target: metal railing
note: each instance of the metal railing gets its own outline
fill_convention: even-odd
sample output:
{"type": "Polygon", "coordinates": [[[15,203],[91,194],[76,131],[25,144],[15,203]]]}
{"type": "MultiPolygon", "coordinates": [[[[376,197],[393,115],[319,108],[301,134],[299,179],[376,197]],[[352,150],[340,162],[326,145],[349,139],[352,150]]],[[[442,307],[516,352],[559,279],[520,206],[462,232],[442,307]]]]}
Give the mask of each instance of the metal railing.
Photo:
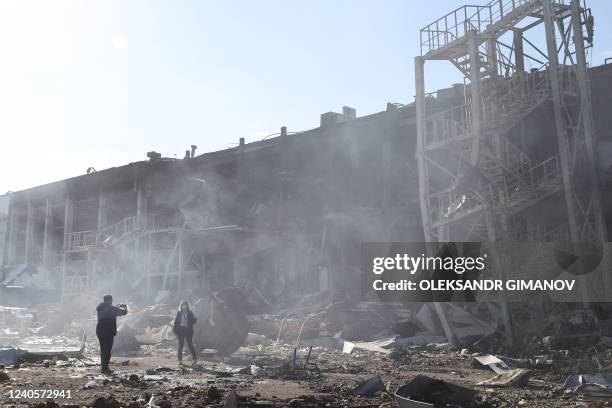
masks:
{"type": "Polygon", "coordinates": [[[471,124],[470,111],[467,105],[460,105],[436,113],[427,118],[425,133],[425,147],[430,148],[434,145],[439,144],[452,139],[459,139],[470,136],[471,130],[471,124]]]}
{"type": "Polygon", "coordinates": [[[531,3],[537,3],[532,0],[492,0],[487,5],[490,11],[490,17],[492,22],[496,22],[500,21],[518,8],[526,4],[531,3]]]}
{"type": "MultiPolygon", "coordinates": [[[[515,124],[518,120],[549,97],[550,92],[547,73],[527,74],[523,73],[507,79],[495,79],[484,86],[483,102],[481,108],[483,123],[489,127],[502,128],[515,124]]],[[[471,132],[471,100],[467,94],[466,103],[430,115],[427,119],[425,133],[425,148],[453,139],[462,139],[471,132]]]]}
{"type": "Polygon", "coordinates": [[[179,213],[165,213],[161,214],[149,214],[144,218],[143,223],[143,227],[148,231],[156,231],[170,229],[180,228],[183,223],[183,216],[179,213]]]}
{"type": "Polygon", "coordinates": [[[176,212],[172,214],[148,214],[144,216],[129,216],[118,222],[100,230],[78,231],[65,234],[65,246],[64,250],[76,250],[113,245],[131,238],[145,232],[158,231],[180,228],[183,222],[182,216],[176,212]]]}
{"type": "Polygon", "coordinates": [[[549,76],[546,71],[533,73],[517,73],[513,76],[509,78],[498,78],[484,83],[483,90],[483,119],[487,123],[503,127],[509,124],[515,124],[521,116],[540,104],[550,95],[549,76]]]}
{"type": "Polygon", "coordinates": [[[471,191],[462,191],[448,190],[430,194],[428,198],[434,226],[445,224],[456,218],[472,214],[482,208],[483,200],[487,195],[491,200],[493,204],[501,209],[512,210],[527,205],[548,194],[555,191],[561,186],[560,159],[559,155],[555,155],[539,163],[531,162],[526,163],[521,170],[520,178],[509,174],[497,183],[493,183],[485,187],[481,197],[471,191]],[[499,193],[501,188],[502,198],[499,193]]]}
{"type": "Polygon", "coordinates": [[[570,242],[570,236],[569,227],[567,223],[556,227],[556,228],[547,231],[543,231],[540,235],[536,237],[536,240],[544,242],[570,242]]]}
{"type": "Polygon", "coordinates": [[[488,6],[483,6],[467,5],[458,8],[420,30],[421,55],[443,47],[463,37],[470,31],[475,29],[480,32],[484,27],[492,22],[490,18],[491,14],[488,6]],[[485,14],[490,19],[485,19],[485,14]]]}
{"type": "MultiPolygon", "coordinates": [[[[507,177],[502,181],[504,198],[497,204],[509,209],[515,209],[528,204],[554,191],[561,186],[561,174],[560,157],[558,154],[536,164],[527,166],[523,169],[519,178],[512,176],[507,177]]],[[[497,187],[491,185],[492,191],[497,187]]]]}
{"type": "Polygon", "coordinates": [[[510,169],[519,169],[524,167],[524,166],[532,164],[533,162],[525,153],[507,139],[506,137],[502,138],[503,148],[501,152],[502,159],[507,165],[510,169]]]}
{"type": "MultiPolygon", "coordinates": [[[[500,137],[498,142],[494,146],[492,138],[484,139],[482,147],[483,156],[480,163],[485,170],[493,170],[501,168],[512,173],[516,174],[528,166],[534,165],[536,163],[505,137],[500,137]]],[[[469,155],[469,151],[465,153],[469,155]]]]}
{"type": "Polygon", "coordinates": [[[62,286],[62,296],[65,297],[86,292],[88,287],[88,279],[86,275],[68,275],[64,276],[62,286]]]}
{"type": "MultiPolygon", "coordinates": [[[[474,30],[480,33],[490,30],[495,30],[500,27],[504,27],[505,18],[509,21],[524,17],[523,13],[532,6],[538,6],[542,3],[538,0],[493,0],[485,5],[467,5],[460,7],[421,29],[420,36],[421,55],[437,50],[465,37],[468,32],[474,30]]],[[[553,4],[557,7],[562,6],[569,7],[572,0],[554,0],[553,4]]],[[[581,0],[580,5],[582,10],[586,9],[586,0],[581,0]]]]}
{"type": "Polygon", "coordinates": [[[135,216],[130,216],[125,218],[117,223],[102,229],[97,233],[96,232],[97,237],[96,244],[104,243],[109,238],[119,239],[125,236],[135,232],[141,225],[141,217],[135,216]]]}
{"type": "Polygon", "coordinates": [[[96,245],[96,236],[95,231],[79,231],[65,234],[65,249],[82,248],[92,247],[96,245]]]}
{"type": "Polygon", "coordinates": [[[432,215],[432,221],[434,226],[448,222],[452,219],[471,213],[481,208],[482,200],[472,192],[443,191],[429,195],[429,204],[432,215]]]}

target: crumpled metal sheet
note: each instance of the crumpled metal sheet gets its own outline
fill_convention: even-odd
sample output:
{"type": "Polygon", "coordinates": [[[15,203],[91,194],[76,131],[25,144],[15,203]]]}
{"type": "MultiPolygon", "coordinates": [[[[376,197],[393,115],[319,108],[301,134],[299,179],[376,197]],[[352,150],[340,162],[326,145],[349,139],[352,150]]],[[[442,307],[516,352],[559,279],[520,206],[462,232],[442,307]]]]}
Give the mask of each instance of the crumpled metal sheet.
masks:
{"type": "Polygon", "coordinates": [[[612,397],[612,373],[606,374],[587,374],[573,375],[567,378],[563,386],[563,389],[569,389],[575,392],[594,399],[607,399],[612,397]]]}
{"type": "Polygon", "coordinates": [[[418,375],[410,382],[399,387],[395,393],[395,399],[399,408],[422,408],[438,406],[469,406],[477,393],[472,389],[422,375],[418,375]]]}
{"type": "Polygon", "coordinates": [[[229,355],[236,351],[244,343],[249,331],[249,322],[247,318],[247,313],[249,306],[247,299],[248,295],[241,288],[227,288],[214,293],[207,305],[202,302],[196,302],[193,308],[199,320],[194,327],[194,337],[199,348],[215,349],[220,355],[229,355]]]}
{"type": "Polygon", "coordinates": [[[9,366],[14,365],[18,362],[18,357],[26,351],[24,350],[12,347],[0,347],[0,364],[9,366]]]}
{"type": "Polygon", "coordinates": [[[12,270],[2,283],[0,283],[0,286],[7,286],[11,283],[18,277],[27,270],[28,266],[28,264],[20,264],[15,266],[15,269],[12,270]]]}
{"type": "Polygon", "coordinates": [[[86,343],[86,337],[83,333],[79,347],[44,347],[28,349],[24,349],[8,346],[0,346],[0,364],[5,365],[14,365],[19,362],[25,360],[30,361],[46,359],[51,359],[56,356],[74,357],[80,355],[84,352],[86,343]]]}
{"type": "Polygon", "coordinates": [[[498,358],[492,355],[482,355],[480,356],[475,356],[474,359],[484,366],[488,366],[491,369],[498,374],[502,374],[511,370],[511,369],[505,362],[498,358]]]}

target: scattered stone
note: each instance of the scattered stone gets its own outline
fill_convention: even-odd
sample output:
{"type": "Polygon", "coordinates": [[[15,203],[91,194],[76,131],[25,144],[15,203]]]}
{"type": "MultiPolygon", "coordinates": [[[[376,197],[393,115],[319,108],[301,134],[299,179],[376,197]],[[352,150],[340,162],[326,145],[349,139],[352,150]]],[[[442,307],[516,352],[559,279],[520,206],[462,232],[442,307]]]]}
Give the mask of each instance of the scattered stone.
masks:
{"type": "Polygon", "coordinates": [[[92,408],[119,408],[123,405],[112,396],[105,397],[103,396],[97,396],[93,398],[88,406],[92,408]]]}
{"type": "Polygon", "coordinates": [[[208,389],[207,393],[207,397],[210,402],[212,402],[220,400],[222,396],[221,393],[216,387],[212,386],[208,389]]]}
{"type": "Polygon", "coordinates": [[[512,369],[487,380],[479,382],[478,385],[482,385],[496,387],[507,387],[524,386],[528,383],[530,376],[532,373],[530,370],[517,368],[518,369],[512,369]]]}
{"type": "Polygon", "coordinates": [[[238,406],[238,397],[236,392],[234,388],[228,392],[228,393],[224,402],[223,408],[237,408],[238,406]]]}
{"type": "Polygon", "coordinates": [[[251,375],[252,375],[255,377],[263,377],[265,373],[265,370],[261,367],[255,365],[251,365],[250,368],[251,375]]]}
{"type": "Polygon", "coordinates": [[[168,400],[163,400],[158,403],[159,408],[172,408],[172,403],[168,400]]]}

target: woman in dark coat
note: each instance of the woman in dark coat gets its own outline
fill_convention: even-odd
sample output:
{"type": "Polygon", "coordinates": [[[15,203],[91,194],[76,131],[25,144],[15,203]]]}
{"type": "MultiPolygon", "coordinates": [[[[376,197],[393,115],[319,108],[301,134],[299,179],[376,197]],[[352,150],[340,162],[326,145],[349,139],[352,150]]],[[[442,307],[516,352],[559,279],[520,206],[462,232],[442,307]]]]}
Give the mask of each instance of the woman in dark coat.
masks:
{"type": "Polygon", "coordinates": [[[192,342],[193,336],[193,326],[197,320],[193,313],[190,309],[187,301],[183,300],[180,304],[176,317],[174,321],[173,330],[178,339],[179,344],[178,347],[178,358],[179,364],[182,364],[183,347],[185,342],[186,341],[193,358],[193,363],[197,365],[197,356],[192,342]]]}

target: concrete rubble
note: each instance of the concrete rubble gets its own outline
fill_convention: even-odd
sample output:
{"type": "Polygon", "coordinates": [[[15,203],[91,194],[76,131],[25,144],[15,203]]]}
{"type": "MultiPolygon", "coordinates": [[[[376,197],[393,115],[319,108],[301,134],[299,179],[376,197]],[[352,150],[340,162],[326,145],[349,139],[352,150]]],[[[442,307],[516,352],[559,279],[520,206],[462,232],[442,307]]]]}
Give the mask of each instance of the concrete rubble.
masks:
{"type": "MultiPolygon", "coordinates": [[[[95,322],[89,312],[72,314],[70,326],[55,333],[16,338],[0,347],[0,387],[5,391],[44,383],[57,388],[68,387],[74,390],[79,405],[95,407],[204,406],[230,407],[254,406],[449,407],[575,406],[582,401],[610,398],[607,370],[612,366],[612,333],[600,332],[590,349],[583,349],[581,336],[574,336],[571,348],[559,349],[547,338],[564,336],[567,328],[556,315],[549,318],[549,329],[519,332],[523,337],[524,347],[509,347],[495,323],[480,326],[480,332],[473,330],[458,344],[449,344],[440,329],[429,324],[421,311],[429,305],[396,306],[349,303],[334,306],[321,299],[301,299],[299,311],[284,304],[273,305],[261,313],[255,313],[243,302],[231,302],[240,291],[235,288],[216,296],[196,302],[196,309],[213,321],[222,321],[214,314],[221,296],[227,309],[223,315],[246,322],[239,332],[229,330],[228,336],[238,336],[227,349],[213,350],[214,336],[195,339],[202,364],[178,367],[175,356],[176,340],[170,328],[175,302],[141,306],[130,305],[132,312],[121,323],[112,362],[115,373],[111,376],[99,375],[98,352],[94,331],[95,322]]],[[[473,306],[448,306],[449,321],[458,327],[475,327],[484,317],[473,306]]],[[[567,320],[569,324],[588,324],[594,317],[604,328],[607,321],[578,311],[563,311],[562,316],[583,316],[567,320]]],[[[30,320],[31,327],[47,327],[49,317],[30,320]]],[[[18,309],[23,316],[35,313],[31,308],[18,309]]],[[[216,326],[219,339],[227,327],[221,324],[216,326]]],[[[59,399],[55,399],[59,406],[75,406],[59,399]]],[[[12,402],[2,395],[4,406],[10,407],[12,402]]],[[[17,310],[3,310],[3,314],[13,315],[17,310]]],[[[7,329],[17,331],[15,320],[7,329]]]]}
{"type": "MultiPolygon", "coordinates": [[[[387,110],[358,118],[354,107],[321,114],[319,128],[290,133],[284,125],[277,134],[248,144],[242,136],[235,147],[197,155],[194,144],[181,160],[150,150],[145,160],[81,175],[0,196],[0,407],[170,408],[175,407],[270,407],[433,408],[595,407],[612,406],[612,282],[609,278],[610,254],[605,252],[612,222],[612,124],[612,65],[569,67],[556,61],[562,52],[568,61],[585,55],[565,42],[580,35],[582,25],[593,35],[591,9],[568,10],[562,2],[504,1],[460,8],[421,30],[421,55],[416,58],[415,102],[387,104],[387,110]],[[481,273],[513,271],[519,276],[598,276],[586,290],[594,299],[558,298],[543,290],[518,302],[484,291],[431,290],[413,298],[401,292],[387,296],[363,284],[363,243],[389,244],[414,243],[425,260],[426,247],[456,239],[466,241],[441,245],[440,253],[462,260],[488,242],[493,265],[481,273]],[[112,375],[101,375],[94,308],[109,293],[129,307],[127,316],[119,318],[113,350],[112,375]],[[199,362],[177,362],[177,341],[172,326],[178,303],[186,298],[198,320],[193,334],[199,362]],[[425,59],[450,59],[470,80],[425,95],[425,59]],[[539,25],[545,19],[546,41],[565,40],[547,44],[553,60],[537,61],[540,68],[526,69],[522,34],[539,25]],[[70,390],[70,397],[36,401],[10,398],[11,392],[35,389],[70,390]],[[498,35],[513,35],[507,55],[498,35]],[[467,20],[445,25],[462,13],[467,20]],[[519,27],[523,17],[538,21],[519,27]],[[580,231],[588,243],[574,242],[580,231]]],[[[431,272],[432,281],[444,284],[447,269],[417,270],[411,272],[431,272]]],[[[472,281],[465,269],[460,282],[472,281]]]]}

